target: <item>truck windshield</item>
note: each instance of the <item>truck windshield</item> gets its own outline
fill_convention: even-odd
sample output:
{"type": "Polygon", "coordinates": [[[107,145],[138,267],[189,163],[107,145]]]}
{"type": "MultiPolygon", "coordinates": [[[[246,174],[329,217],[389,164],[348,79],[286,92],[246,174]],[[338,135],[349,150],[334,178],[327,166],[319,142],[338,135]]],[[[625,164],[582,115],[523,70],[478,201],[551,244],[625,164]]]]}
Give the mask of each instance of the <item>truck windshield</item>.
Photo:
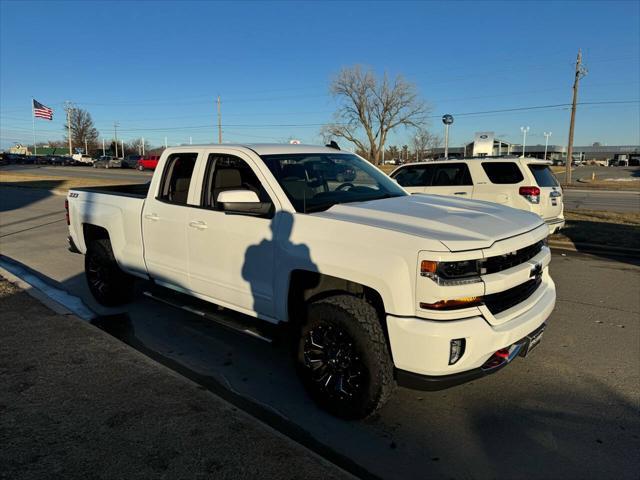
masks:
{"type": "Polygon", "coordinates": [[[326,210],[337,204],[367,201],[408,195],[405,191],[393,181],[366,161],[352,154],[315,154],[297,154],[265,155],[261,157],[271,171],[298,212],[307,213],[326,210]]]}

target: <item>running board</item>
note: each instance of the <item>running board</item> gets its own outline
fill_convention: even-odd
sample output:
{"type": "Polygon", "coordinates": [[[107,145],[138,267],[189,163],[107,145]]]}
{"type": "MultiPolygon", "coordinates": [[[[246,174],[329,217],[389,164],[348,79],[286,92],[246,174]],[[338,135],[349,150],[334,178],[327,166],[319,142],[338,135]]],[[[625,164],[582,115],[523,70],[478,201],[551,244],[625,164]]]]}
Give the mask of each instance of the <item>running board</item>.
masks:
{"type": "Polygon", "coordinates": [[[260,328],[257,322],[263,322],[235,312],[226,314],[215,311],[220,307],[176,292],[167,291],[162,294],[144,290],[143,294],[150,298],[169,305],[210,320],[228,329],[245,334],[268,343],[273,343],[273,337],[268,333],[266,328],[260,328]]]}

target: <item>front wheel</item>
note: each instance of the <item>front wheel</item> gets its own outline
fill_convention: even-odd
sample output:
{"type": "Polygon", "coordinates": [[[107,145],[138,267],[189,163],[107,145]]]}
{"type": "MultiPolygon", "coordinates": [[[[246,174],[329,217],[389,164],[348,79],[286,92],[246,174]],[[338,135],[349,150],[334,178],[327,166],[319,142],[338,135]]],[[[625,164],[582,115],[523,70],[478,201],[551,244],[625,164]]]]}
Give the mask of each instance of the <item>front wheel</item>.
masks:
{"type": "Polygon", "coordinates": [[[134,278],[120,269],[113,254],[109,239],[101,239],[92,241],[88,246],[85,258],[85,274],[90,291],[98,303],[105,306],[116,306],[129,302],[133,296],[134,278]]]}
{"type": "Polygon", "coordinates": [[[393,365],[377,311],[363,299],[348,295],[336,295],[309,304],[307,320],[299,334],[296,362],[298,372],[307,391],[320,407],[339,417],[350,419],[358,419],[372,415],[384,405],[394,391],[393,365]]]}

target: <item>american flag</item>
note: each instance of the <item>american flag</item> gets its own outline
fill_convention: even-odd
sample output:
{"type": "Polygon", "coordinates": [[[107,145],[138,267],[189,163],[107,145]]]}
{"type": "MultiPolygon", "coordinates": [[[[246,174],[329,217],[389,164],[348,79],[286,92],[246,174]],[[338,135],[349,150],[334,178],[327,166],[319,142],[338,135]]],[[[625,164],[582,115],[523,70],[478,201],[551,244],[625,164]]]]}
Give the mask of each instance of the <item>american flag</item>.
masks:
{"type": "Polygon", "coordinates": [[[53,117],[53,110],[50,108],[33,99],[33,113],[35,117],[40,118],[46,119],[51,121],[53,117]]]}

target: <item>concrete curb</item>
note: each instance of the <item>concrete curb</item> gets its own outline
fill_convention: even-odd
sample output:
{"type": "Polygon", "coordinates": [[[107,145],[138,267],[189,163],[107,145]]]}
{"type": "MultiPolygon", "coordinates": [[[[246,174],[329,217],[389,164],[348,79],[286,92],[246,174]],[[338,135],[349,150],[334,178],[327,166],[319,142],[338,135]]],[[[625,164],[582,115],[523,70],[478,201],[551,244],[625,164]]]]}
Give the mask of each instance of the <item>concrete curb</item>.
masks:
{"type": "MultiPolygon", "coordinates": [[[[63,305],[52,299],[43,292],[1,266],[0,267],[0,277],[4,277],[8,281],[18,287],[26,293],[43,304],[50,309],[61,315],[77,317],[74,313],[63,305]]],[[[78,321],[83,321],[78,316],[78,321]]]]}

